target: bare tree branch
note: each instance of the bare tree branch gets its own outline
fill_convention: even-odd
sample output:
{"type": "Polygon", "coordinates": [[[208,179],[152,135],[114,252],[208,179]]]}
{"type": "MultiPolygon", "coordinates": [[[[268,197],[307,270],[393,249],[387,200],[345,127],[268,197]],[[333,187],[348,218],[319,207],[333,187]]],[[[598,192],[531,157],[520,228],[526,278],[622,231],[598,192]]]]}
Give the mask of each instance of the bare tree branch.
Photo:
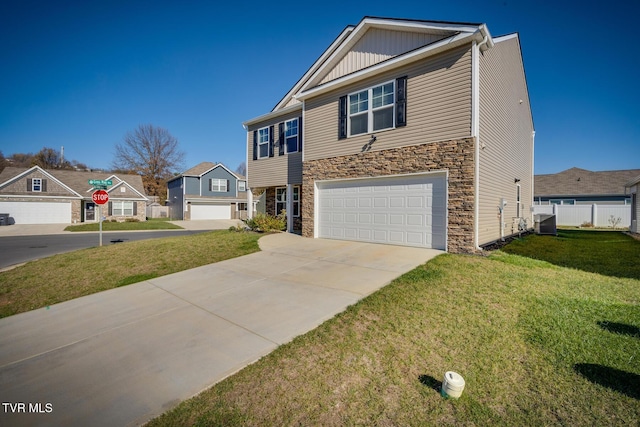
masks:
{"type": "Polygon", "coordinates": [[[177,172],[183,168],[184,154],[178,147],[178,140],[170,134],[168,130],[149,124],[139,126],[134,131],[130,131],[124,136],[123,141],[115,145],[115,157],[111,167],[120,170],[124,170],[141,175],[147,194],[166,198],[166,181],[173,176],[174,172],[177,172]]]}

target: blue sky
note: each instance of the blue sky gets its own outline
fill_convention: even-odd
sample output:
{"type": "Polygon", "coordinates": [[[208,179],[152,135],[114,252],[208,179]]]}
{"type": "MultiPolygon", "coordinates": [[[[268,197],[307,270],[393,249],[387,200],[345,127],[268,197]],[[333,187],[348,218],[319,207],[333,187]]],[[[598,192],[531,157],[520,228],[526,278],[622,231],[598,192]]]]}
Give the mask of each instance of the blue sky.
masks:
{"type": "Polygon", "coordinates": [[[6,157],[17,152],[38,152],[42,147],[65,148],[65,159],[74,159],[95,168],[108,168],[113,158],[113,146],[138,125],[148,123],[168,129],[186,153],[185,169],[203,161],[223,162],[234,170],[245,158],[246,135],[241,122],[269,112],[346,26],[358,23],[363,16],[371,16],[486,23],[493,37],[519,31],[536,131],[535,173],[554,173],[574,166],[592,170],[640,169],[640,90],[639,77],[640,49],[634,32],[640,11],[640,3],[629,1],[496,1],[336,1],[310,2],[118,1],[7,1],[0,2],[0,149],[6,157]]]}

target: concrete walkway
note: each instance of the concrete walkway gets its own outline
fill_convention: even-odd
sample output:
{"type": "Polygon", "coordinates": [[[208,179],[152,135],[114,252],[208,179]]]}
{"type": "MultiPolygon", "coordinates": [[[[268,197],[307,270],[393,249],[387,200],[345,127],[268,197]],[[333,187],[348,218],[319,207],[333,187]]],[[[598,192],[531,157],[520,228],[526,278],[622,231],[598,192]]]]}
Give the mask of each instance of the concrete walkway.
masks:
{"type": "Polygon", "coordinates": [[[388,283],[396,277],[438,255],[442,251],[308,238],[282,233],[260,238],[261,252],[115,289],[0,320],[0,402],[0,425],[71,425],[116,426],[142,424],[239,370],[297,336],[307,332],[388,283]]]}

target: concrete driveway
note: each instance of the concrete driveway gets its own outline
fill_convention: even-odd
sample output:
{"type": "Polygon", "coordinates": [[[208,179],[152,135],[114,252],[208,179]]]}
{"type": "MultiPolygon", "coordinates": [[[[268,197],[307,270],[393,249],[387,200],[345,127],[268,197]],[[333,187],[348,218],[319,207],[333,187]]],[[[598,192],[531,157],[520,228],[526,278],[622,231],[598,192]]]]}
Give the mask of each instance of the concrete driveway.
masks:
{"type": "Polygon", "coordinates": [[[239,370],[297,336],[307,332],[397,277],[443,252],[433,250],[307,238],[283,233],[260,238],[261,252],[115,289],[0,320],[0,425],[137,425],[145,422],[239,370]]]}

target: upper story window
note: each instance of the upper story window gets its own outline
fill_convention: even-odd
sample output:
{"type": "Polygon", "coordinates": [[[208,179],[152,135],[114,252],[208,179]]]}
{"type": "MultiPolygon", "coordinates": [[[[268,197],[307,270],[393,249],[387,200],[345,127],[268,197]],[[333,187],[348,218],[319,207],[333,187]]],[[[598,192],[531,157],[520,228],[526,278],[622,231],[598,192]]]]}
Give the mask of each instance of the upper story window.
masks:
{"type": "Polygon", "coordinates": [[[342,96],[339,101],[339,139],[357,135],[371,133],[382,130],[406,126],[406,91],[407,77],[402,77],[395,80],[342,96]]]}
{"type": "Polygon", "coordinates": [[[394,127],[394,93],[395,95],[394,81],[390,82],[355,93],[349,95],[349,136],[372,132],[394,127]]]}
{"type": "Polygon", "coordinates": [[[211,179],[210,182],[210,191],[217,192],[227,192],[228,184],[228,180],[224,179],[211,179]]]}
{"type": "Polygon", "coordinates": [[[258,158],[264,158],[269,157],[269,144],[270,142],[269,127],[258,129],[257,134],[258,158]]]}
{"type": "Polygon", "coordinates": [[[298,118],[290,120],[284,122],[284,140],[286,154],[287,153],[299,152],[299,147],[298,134],[299,136],[298,127],[298,118]]]}
{"type": "Polygon", "coordinates": [[[31,191],[36,192],[42,192],[42,179],[40,178],[33,178],[31,182],[31,191]]]}
{"type": "Polygon", "coordinates": [[[246,191],[246,181],[239,180],[238,183],[238,191],[246,191]]]}

